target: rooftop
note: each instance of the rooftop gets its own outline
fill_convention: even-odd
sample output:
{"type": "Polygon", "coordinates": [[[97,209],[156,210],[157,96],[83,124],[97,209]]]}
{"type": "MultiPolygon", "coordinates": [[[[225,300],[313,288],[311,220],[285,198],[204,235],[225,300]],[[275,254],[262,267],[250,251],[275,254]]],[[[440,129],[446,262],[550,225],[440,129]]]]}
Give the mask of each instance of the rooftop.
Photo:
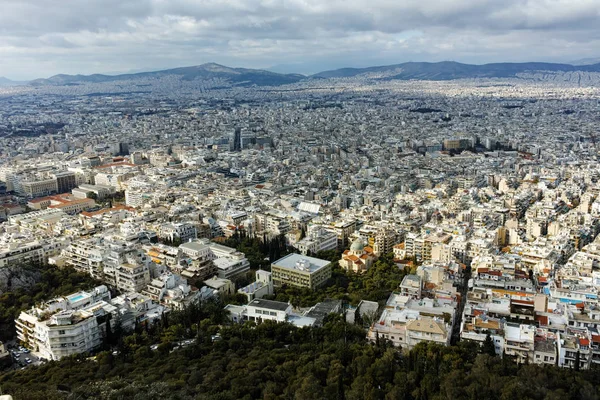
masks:
{"type": "Polygon", "coordinates": [[[291,306],[287,303],[269,300],[261,299],[254,299],[247,305],[250,306],[279,311],[285,311],[291,306]]]}
{"type": "Polygon", "coordinates": [[[308,272],[313,273],[330,264],[330,261],[301,255],[299,254],[292,253],[272,263],[274,265],[283,268],[308,272]]]}

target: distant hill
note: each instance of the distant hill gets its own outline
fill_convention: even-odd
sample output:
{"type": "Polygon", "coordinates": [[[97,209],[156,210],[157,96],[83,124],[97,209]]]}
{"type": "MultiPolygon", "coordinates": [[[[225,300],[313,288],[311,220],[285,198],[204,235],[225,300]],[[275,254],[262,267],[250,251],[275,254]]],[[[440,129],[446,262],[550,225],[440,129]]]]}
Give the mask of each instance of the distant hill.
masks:
{"type": "Polygon", "coordinates": [[[203,65],[171,69],[159,71],[136,73],[131,74],[111,75],[94,74],[92,75],[67,75],[61,74],[53,76],[47,79],[37,79],[29,83],[34,86],[53,85],[68,85],[82,83],[98,83],[128,80],[134,80],[144,78],[158,78],[172,76],[177,76],[184,80],[204,79],[204,80],[217,78],[224,79],[233,84],[240,85],[244,85],[273,86],[298,82],[306,77],[298,74],[281,74],[263,70],[239,68],[232,68],[213,63],[203,64],[203,65]]]}
{"type": "MultiPolygon", "coordinates": [[[[600,84],[600,63],[580,65],[532,62],[526,63],[499,63],[476,65],[446,61],[437,63],[419,62],[410,62],[392,65],[361,68],[345,68],[321,72],[308,77],[300,74],[287,74],[257,69],[233,68],[213,63],[194,66],[155,71],[114,75],[97,74],[89,75],[69,75],[59,74],[46,79],[37,79],[28,83],[34,86],[47,86],[78,85],[86,83],[99,83],[156,79],[174,77],[183,80],[220,80],[234,86],[275,86],[294,83],[308,79],[347,78],[365,78],[385,80],[397,79],[402,80],[447,80],[477,78],[512,78],[516,77],[541,81],[568,81],[584,86],[600,84]]],[[[0,86],[13,85],[18,84],[0,77],[0,86]]]]}
{"type": "Polygon", "coordinates": [[[586,58],[570,62],[569,64],[576,66],[592,65],[596,64],[600,64],[600,57],[596,57],[598,58],[586,58]]]}
{"type": "Polygon", "coordinates": [[[15,86],[23,85],[27,83],[28,82],[23,82],[13,81],[9,79],[4,77],[0,77],[0,87],[4,87],[15,86]]]}
{"type": "Polygon", "coordinates": [[[518,74],[546,72],[600,72],[600,64],[576,66],[568,64],[542,63],[533,62],[529,63],[499,63],[478,65],[465,64],[447,61],[438,63],[416,62],[409,62],[395,65],[360,68],[345,68],[323,72],[310,76],[314,78],[344,78],[361,76],[386,79],[445,80],[472,78],[505,78],[514,77],[518,74]]]}

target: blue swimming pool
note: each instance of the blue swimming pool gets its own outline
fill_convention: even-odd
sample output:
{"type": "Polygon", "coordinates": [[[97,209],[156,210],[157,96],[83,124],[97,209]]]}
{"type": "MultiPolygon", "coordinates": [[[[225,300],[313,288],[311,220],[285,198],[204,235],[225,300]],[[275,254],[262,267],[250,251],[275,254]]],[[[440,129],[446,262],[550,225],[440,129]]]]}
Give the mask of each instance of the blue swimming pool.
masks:
{"type": "Polygon", "coordinates": [[[84,298],[85,296],[82,294],[76,294],[78,295],[70,296],[69,299],[70,301],[75,302],[76,302],[84,298]]]}

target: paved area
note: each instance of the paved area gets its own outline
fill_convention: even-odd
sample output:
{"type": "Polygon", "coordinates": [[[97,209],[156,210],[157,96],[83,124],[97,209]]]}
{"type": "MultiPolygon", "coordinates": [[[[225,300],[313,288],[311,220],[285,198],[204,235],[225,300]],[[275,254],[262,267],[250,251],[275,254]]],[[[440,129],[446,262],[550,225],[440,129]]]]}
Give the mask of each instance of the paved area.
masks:
{"type": "Polygon", "coordinates": [[[30,366],[39,365],[46,361],[42,359],[38,355],[25,348],[20,346],[16,341],[11,341],[6,343],[6,347],[10,353],[13,360],[13,369],[24,369],[30,366]]]}

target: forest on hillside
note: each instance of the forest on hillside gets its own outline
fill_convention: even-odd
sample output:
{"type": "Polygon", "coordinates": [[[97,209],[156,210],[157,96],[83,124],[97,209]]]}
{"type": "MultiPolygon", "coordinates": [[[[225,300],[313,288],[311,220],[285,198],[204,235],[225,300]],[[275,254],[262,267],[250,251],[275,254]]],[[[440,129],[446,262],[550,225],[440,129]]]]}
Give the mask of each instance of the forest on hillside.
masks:
{"type": "Polygon", "coordinates": [[[0,376],[0,385],[5,393],[11,393],[15,399],[243,399],[291,399],[298,400],[331,399],[362,400],[383,399],[425,400],[458,399],[483,399],[596,400],[600,382],[600,373],[596,371],[577,371],[547,366],[520,364],[484,353],[476,344],[465,342],[448,347],[422,343],[407,353],[383,340],[369,344],[361,328],[347,324],[341,316],[328,316],[323,327],[298,329],[289,324],[268,322],[258,325],[249,322],[243,325],[222,326],[218,304],[174,314],[151,329],[139,328],[137,332],[115,341],[114,351],[104,351],[93,357],[80,355],[21,371],[13,371],[0,376]],[[194,344],[178,349],[177,339],[192,335],[195,339],[194,344]],[[220,340],[215,340],[216,331],[220,331],[220,340]]]}
{"type": "MultiPolygon", "coordinates": [[[[299,328],[287,323],[266,322],[258,325],[252,322],[230,325],[224,309],[224,298],[197,304],[166,314],[154,325],[137,325],[134,332],[123,332],[118,325],[107,331],[104,347],[94,354],[83,354],[25,369],[0,372],[0,389],[17,399],[212,399],[217,400],[240,399],[336,399],[343,400],[384,399],[421,400],[464,399],[530,399],[534,400],[567,399],[597,399],[600,387],[600,370],[578,371],[550,366],[518,364],[509,358],[496,357],[493,350],[467,342],[447,347],[423,343],[409,352],[394,347],[382,338],[375,343],[367,342],[364,328],[346,322],[345,316],[332,314],[325,319],[324,326],[299,328]]],[[[383,256],[365,275],[348,274],[335,266],[329,284],[315,292],[293,288],[280,289],[273,298],[303,307],[328,298],[336,298],[354,304],[361,299],[382,301],[398,286],[407,271],[397,268],[389,256],[383,256]]],[[[11,338],[14,332],[5,329],[19,312],[39,301],[93,287],[99,283],[73,270],[39,266],[37,282],[28,288],[17,288],[0,295],[0,318],[4,336],[11,338]]],[[[333,252],[319,256],[333,260],[340,255],[333,252]]]]}

